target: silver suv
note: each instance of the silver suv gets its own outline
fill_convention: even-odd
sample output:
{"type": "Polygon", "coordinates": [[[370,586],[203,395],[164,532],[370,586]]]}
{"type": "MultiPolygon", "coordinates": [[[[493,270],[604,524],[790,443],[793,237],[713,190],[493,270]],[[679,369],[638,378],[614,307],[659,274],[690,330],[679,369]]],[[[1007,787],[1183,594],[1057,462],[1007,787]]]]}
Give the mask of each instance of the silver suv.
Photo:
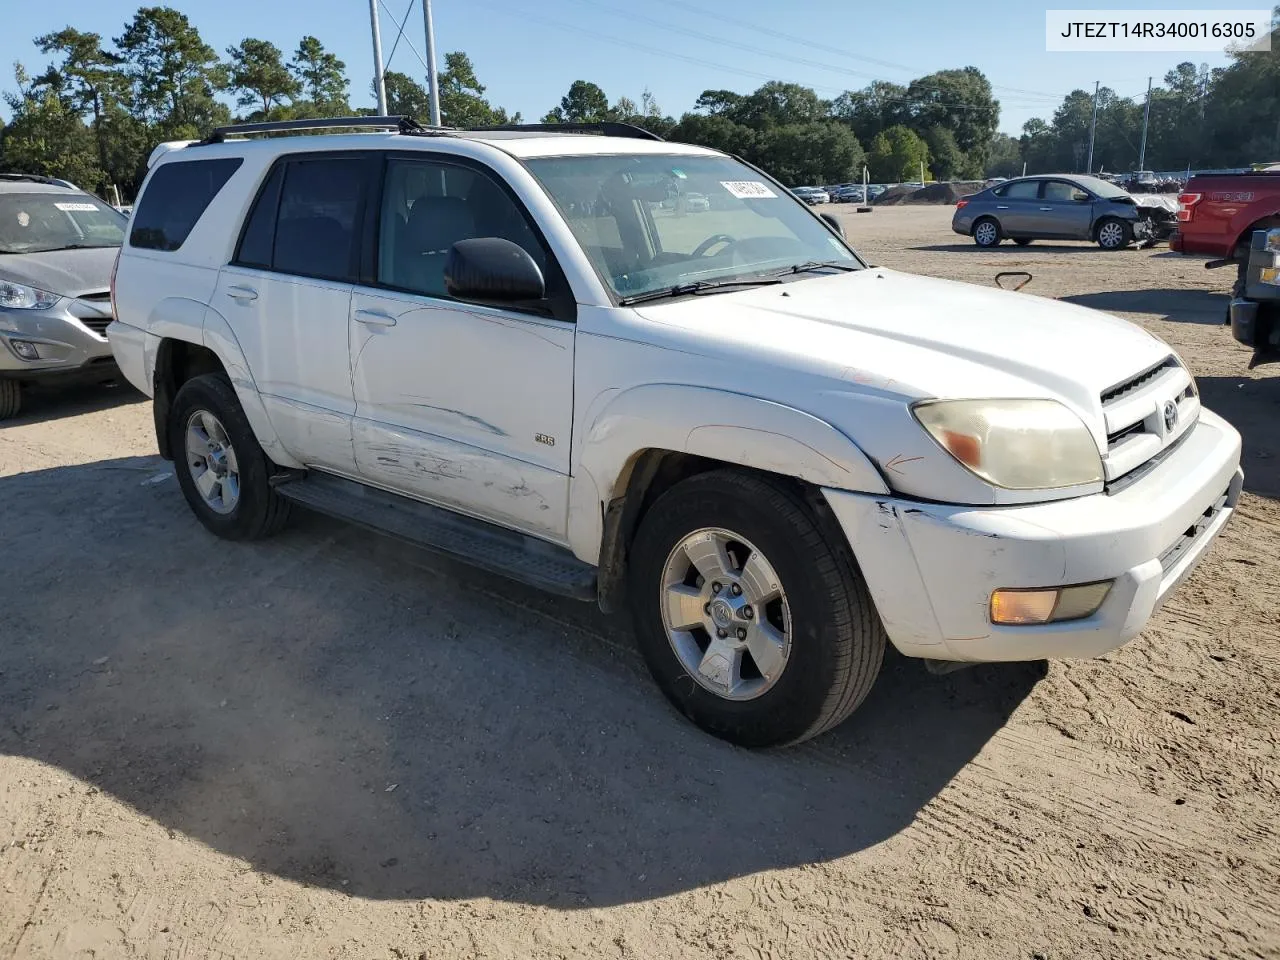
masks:
{"type": "Polygon", "coordinates": [[[1121,188],[1095,177],[1072,175],[1053,175],[1020,178],[1003,182],[957,202],[952,224],[953,232],[972,237],[978,246],[991,248],[1007,238],[1019,245],[1025,245],[1036,239],[1078,240],[1096,241],[1104,250],[1123,249],[1135,239],[1145,237],[1146,223],[1140,220],[1134,199],[1121,188]]]}
{"type": "Polygon", "coordinates": [[[65,182],[35,175],[0,174],[0,419],[12,417],[20,410],[22,384],[39,380],[110,379],[118,372],[105,331],[111,320],[109,285],[113,264],[124,235],[127,219],[107,204],[65,182]]]}

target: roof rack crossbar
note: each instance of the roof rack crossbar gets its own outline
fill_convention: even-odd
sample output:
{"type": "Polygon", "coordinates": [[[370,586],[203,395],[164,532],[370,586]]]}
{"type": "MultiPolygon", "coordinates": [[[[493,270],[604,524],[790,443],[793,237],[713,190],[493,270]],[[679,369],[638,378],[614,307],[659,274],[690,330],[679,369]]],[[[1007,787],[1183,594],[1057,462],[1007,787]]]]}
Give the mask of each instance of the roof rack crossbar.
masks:
{"type": "Polygon", "coordinates": [[[452,133],[451,127],[425,127],[412,117],[396,115],[392,116],[360,116],[243,123],[217,127],[200,144],[212,144],[224,142],[228,136],[243,134],[257,134],[345,128],[393,129],[406,134],[452,133]]]}
{"type": "Polygon", "coordinates": [[[9,181],[22,181],[39,183],[48,185],[65,186],[69,186],[66,182],[58,179],[42,175],[35,174],[15,173],[0,173],[0,180],[9,181]]]}
{"type": "Polygon", "coordinates": [[[661,141],[665,139],[651,131],[629,123],[614,121],[603,122],[506,124],[487,126],[471,127],[459,132],[538,132],[571,134],[576,133],[592,133],[610,137],[620,137],[661,141]]]}

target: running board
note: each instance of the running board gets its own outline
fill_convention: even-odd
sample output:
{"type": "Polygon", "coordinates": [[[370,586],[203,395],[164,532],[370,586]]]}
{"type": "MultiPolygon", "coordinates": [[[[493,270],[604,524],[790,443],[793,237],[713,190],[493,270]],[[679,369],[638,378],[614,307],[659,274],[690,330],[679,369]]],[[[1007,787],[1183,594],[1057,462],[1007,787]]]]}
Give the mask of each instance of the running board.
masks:
{"type": "Polygon", "coordinates": [[[470,517],[332,475],[309,472],[276,484],[275,492],[300,505],[404,541],[453,559],[549,592],[585,601],[597,599],[596,568],[577,559],[565,548],[470,517]]]}

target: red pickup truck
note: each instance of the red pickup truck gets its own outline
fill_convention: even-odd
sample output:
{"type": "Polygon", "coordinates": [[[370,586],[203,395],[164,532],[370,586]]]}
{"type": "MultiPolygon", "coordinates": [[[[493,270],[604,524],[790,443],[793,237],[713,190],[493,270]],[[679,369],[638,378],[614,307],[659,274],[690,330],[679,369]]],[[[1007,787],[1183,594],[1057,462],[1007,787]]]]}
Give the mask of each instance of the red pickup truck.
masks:
{"type": "Polygon", "coordinates": [[[1242,262],[1247,259],[1252,231],[1280,225],[1280,169],[1243,174],[1214,174],[1193,176],[1178,199],[1177,230],[1169,239],[1171,250],[1189,254],[1203,254],[1242,262]]]}

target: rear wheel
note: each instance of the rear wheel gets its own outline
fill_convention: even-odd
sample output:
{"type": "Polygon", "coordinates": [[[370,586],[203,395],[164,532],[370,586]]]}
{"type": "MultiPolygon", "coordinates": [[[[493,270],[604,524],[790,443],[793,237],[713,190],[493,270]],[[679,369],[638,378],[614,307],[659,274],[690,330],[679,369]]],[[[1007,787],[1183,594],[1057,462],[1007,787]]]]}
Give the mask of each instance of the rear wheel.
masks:
{"type": "Polygon", "coordinates": [[[6,379],[0,379],[0,420],[8,419],[16,416],[21,409],[21,387],[18,381],[6,379]]]}
{"type": "Polygon", "coordinates": [[[981,247],[993,247],[1001,241],[1001,231],[999,225],[995,219],[989,217],[985,217],[978,220],[973,227],[972,234],[975,244],[981,247]]]}
{"type": "Polygon", "coordinates": [[[211,532],[231,541],[264,538],[281,530],[289,515],[289,502],[280,497],[270,485],[271,465],[255,437],[231,385],[221,374],[204,374],[187,381],[177,393],[168,419],[170,449],[175,457],[175,470],[180,486],[193,512],[211,532]]]}
{"type": "Polygon", "coordinates": [[[1128,246],[1133,238],[1132,226],[1124,221],[1112,218],[1102,220],[1098,227],[1096,238],[1099,246],[1105,250],[1118,250],[1128,246]]]}
{"type": "Polygon", "coordinates": [[[679,710],[708,732],[742,746],[759,747],[797,742],[822,733],[845,719],[865,699],[880,669],[885,643],[883,628],[843,535],[829,533],[802,496],[786,483],[729,470],[698,475],[669,490],[648,510],[631,551],[629,593],[639,646],[659,687],[679,710]]]}

